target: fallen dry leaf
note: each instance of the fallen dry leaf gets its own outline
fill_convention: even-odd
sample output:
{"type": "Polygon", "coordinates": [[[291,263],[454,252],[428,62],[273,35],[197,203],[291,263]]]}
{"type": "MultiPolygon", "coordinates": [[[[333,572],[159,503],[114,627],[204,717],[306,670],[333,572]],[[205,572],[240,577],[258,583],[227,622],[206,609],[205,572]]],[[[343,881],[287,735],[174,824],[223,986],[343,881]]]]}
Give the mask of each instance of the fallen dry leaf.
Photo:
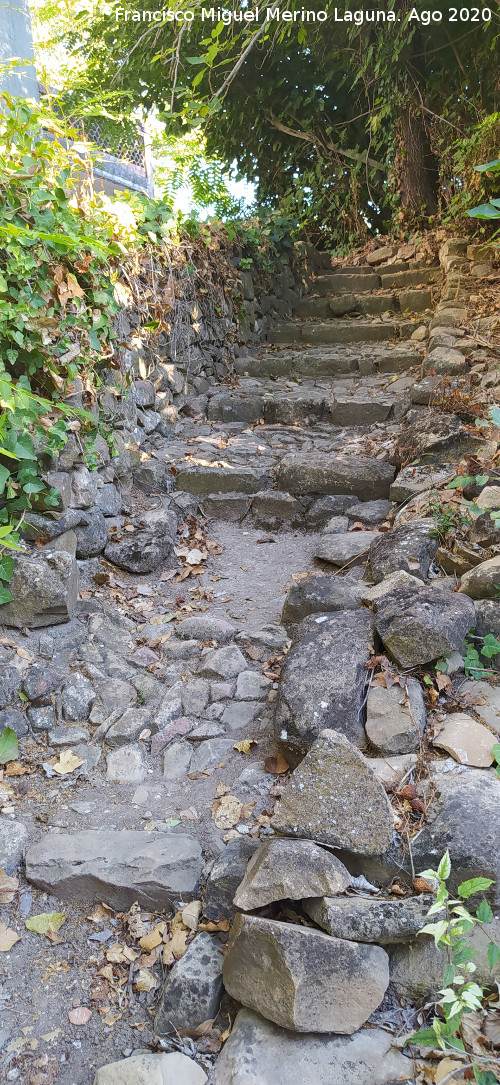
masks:
{"type": "Polygon", "coordinates": [[[290,766],[282,754],[278,752],[278,754],[267,757],[264,762],[265,771],[272,774],[281,774],[287,772],[290,766]]]}
{"type": "Polygon", "coordinates": [[[139,939],[148,934],[148,927],[141,918],[141,909],[139,904],[136,901],[129,910],[126,917],[126,923],[129,933],[132,938],[139,939]]]}
{"type": "Polygon", "coordinates": [[[136,990],[141,991],[149,992],[157,986],[158,982],[153,973],[145,969],[140,969],[135,978],[134,979],[134,986],[136,990]]]}
{"type": "Polygon", "coordinates": [[[103,966],[98,972],[98,976],[99,975],[106,979],[108,982],[113,983],[114,979],[113,969],[111,964],[103,966]]]}
{"type": "Polygon", "coordinates": [[[115,943],[106,951],[106,959],[111,963],[122,963],[129,964],[139,956],[139,952],[138,952],[123,944],[119,943],[115,943]]]}
{"type": "Polygon", "coordinates": [[[215,1019],[208,1019],[193,1029],[183,1028],[178,1029],[179,1035],[182,1036],[188,1036],[195,1039],[203,1037],[209,1034],[212,1030],[215,1019]]]}
{"type": "Polygon", "coordinates": [[[198,925],[202,910],[202,904],[200,900],[195,900],[186,905],[181,911],[182,921],[186,927],[194,931],[198,929],[198,925]]]}
{"type": "Polygon", "coordinates": [[[232,747],[242,754],[248,754],[251,752],[251,748],[253,744],[258,744],[258,740],[253,738],[249,739],[245,739],[235,743],[232,747]]]}
{"type": "Polygon", "coordinates": [[[245,650],[250,659],[254,661],[258,661],[262,659],[264,655],[264,649],[256,646],[248,645],[245,650]]]}
{"type": "Polygon", "coordinates": [[[242,807],[241,802],[234,796],[229,794],[222,797],[219,803],[214,805],[214,813],[213,815],[216,827],[222,829],[229,829],[235,826],[240,819],[242,807]]]}
{"type": "Polygon", "coordinates": [[[224,784],[223,782],[219,782],[216,789],[214,796],[217,799],[229,793],[231,789],[231,785],[224,784]]]}
{"type": "Polygon", "coordinates": [[[12,902],[14,898],[14,892],[19,888],[19,883],[17,878],[8,876],[0,865],[0,904],[7,904],[12,902]]]}
{"type": "Polygon", "coordinates": [[[112,1027],[122,1016],[122,1011],[109,1011],[102,1018],[103,1023],[108,1026],[112,1027]]]}
{"type": "Polygon", "coordinates": [[[52,764],[54,771],[61,775],[70,774],[84,763],[82,759],[78,757],[69,749],[68,749],[61,752],[58,760],[52,764]]]}
{"type": "Polygon", "coordinates": [[[68,1012],[68,1018],[71,1023],[78,1026],[86,1025],[92,1015],[92,1011],[86,1007],[81,1006],[73,1009],[68,1012]]]}
{"type": "Polygon", "coordinates": [[[154,929],[140,939],[139,945],[148,953],[158,946],[162,944],[163,940],[163,935],[166,928],[166,922],[162,921],[154,927],[154,929]]]}
{"type": "Polygon", "coordinates": [[[25,925],[27,929],[36,933],[46,935],[57,932],[66,921],[66,916],[62,913],[53,912],[51,913],[40,913],[25,920],[25,925]]]}
{"type": "Polygon", "coordinates": [[[9,952],[16,942],[20,940],[20,936],[13,930],[7,927],[7,925],[2,921],[0,921],[0,952],[9,952]]]}
{"type": "Polygon", "coordinates": [[[222,918],[216,921],[210,920],[202,920],[198,926],[198,930],[201,932],[215,933],[220,931],[225,932],[229,930],[230,924],[230,920],[226,918],[222,918]]]}
{"type": "Polygon", "coordinates": [[[198,814],[196,810],[192,807],[191,807],[184,810],[179,813],[179,817],[185,820],[192,820],[190,821],[198,820],[198,814]]]}
{"type": "Polygon", "coordinates": [[[14,761],[7,764],[4,772],[6,776],[12,776],[12,777],[25,775],[30,771],[28,766],[22,764],[14,761]]]}

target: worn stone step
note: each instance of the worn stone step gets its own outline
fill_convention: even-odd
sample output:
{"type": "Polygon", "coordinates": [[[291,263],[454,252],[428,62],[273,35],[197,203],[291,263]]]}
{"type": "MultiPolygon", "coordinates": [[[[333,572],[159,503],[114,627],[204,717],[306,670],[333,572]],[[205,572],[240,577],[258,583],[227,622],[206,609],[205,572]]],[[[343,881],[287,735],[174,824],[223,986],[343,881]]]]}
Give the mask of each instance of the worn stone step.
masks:
{"type": "Polygon", "coordinates": [[[413,270],[390,272],[385,269],[381,269],[381,284],[383,288],[400,287],[415,287],[420,285],[441,282],[443,275],[441,267],[437,266],[431,266],[413,270]]]}
{"type": "Polygon", "coordinates": [[[271,343],[278,343],[345,344],[380,342],[408,336],[414,329],[414,324],[407,322],[388,321],[383,322],[356,320],[333,320],[304,323],[292,321],[288,323],[279,325],[269,331],[268,338],[271,343]]]}
{"type": "Polygon", "coordinates": [[[368,292],[374,289],[380,288],[380,276],[374,271],[359,273],[357,268],[355,273],[348,274],[344,273],[335,273],[319,276],[314,281],[314,289],[319,295],[324,296],[336,293],[355,293],[368,292]]]}
{"type": "Polygon", "coordinates": [[[327,297],[319,297],[311,296],[300,299],[294,307],[294,314],[301,318],[331,319],[336,316],[340,316],[350,313],[360,313],[364,315],[380,315],[386,311],[395,312],[399,307],[397,299],[394,294],[381,295],[377,294],[343,294],[339,296],[327,297]]]}
{"type": "Polygon", "coordinates": [[[333,425],[342,427],[357,426],[369,426],[377,422],[400,418],[410,408],[410,396],[401,397],[379,394],[369,394],[360,392],[351,396],[342,396],[336,397],[330,408],[330,420],[333,425]]]}
{"type": "Polygon", "coordinates": [[[268,476],[263,472],[255,471],[249,468],[235,467],[222,467],[199,465],[189,465],[178,470],[175,479],[175,489],[193,494],[228,493],[240,492],[252,494],[265,488],[269,481],[268,476]]]}
{"type": "Polygon", "coordinates": [[[363,500],[370,500],[389,497],[389,489],[395,475],[395,468],[387,462],[362,456],[342,456],[316,452],[317,453],[289,453],[281,460],[276,473],[276,487],[297,496],[311,494],[344,494],[353,495],[363,500]]]}

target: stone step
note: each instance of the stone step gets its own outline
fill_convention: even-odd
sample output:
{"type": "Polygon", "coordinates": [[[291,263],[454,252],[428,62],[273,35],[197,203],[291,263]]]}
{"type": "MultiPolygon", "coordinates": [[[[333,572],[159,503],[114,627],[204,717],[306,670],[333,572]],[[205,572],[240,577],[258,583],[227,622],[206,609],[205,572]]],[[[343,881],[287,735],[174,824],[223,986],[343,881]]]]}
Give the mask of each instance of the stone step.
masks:
{"type": "Polygon", "coordinates": [[[212,397],[208,405],[207,416],[211,421],[242,422],[257,422],[262,418],[266,424],[279,424],[289,425],[321,422],[340,427],[365,425],[369,426],[376,422],[399,418],[410,407],[410,396],[402,397],[380,388],[358,388],[351,393],[336,395],[333,388],[287,388],[274,392],[265,386],[258,392],[256,388],[248,395],[243,387],[232,393],[223,393],[212,397]]]}
{"type": "Polygon", "coordinates": [[[350,373],[361,373],[365,375],[376,372],[385,373],[395,373],[402,372],[422,363],[422,356],[408,344],[385,350],[367,344],[366,352],[348,353],[326,347],[298,349],[292,352],[268,352],[257,358],[248,357],[237,360],[235,364],[235,371],[242,377],[246,376],[256,378],[304,377],[314,379],[342,377],[350,373]]]}
{"type": "Polygon", "coordinates": [[[395,475],[395,468],[387,462],[362,456],[342,456],[316,452],[310,453],[299,452],[288,454],[281,460],[276,473],[276,487],[296,496],[312,494],[325,495],[344,494],[357,496],[362,501],[389,497],[389,490],[395,475]]]}
{"type": "Polygon", "coordinates": [[[255,471],[249,468],[236,467],[221,467],[192,464],[178,469],[175,479],[175,489],[193,494],[225,493],[234,492],[253,494],[267,487],[270,478],[263,472],[255,471]]]}
{"type": "Polygon", "coordinates": [[[402,287],[416,287],[420,285],[426,285],[441,282],[443,277],[443,272],[440,266],[432,266],[418,269],[404,271],[390,272],[389,269],[380,268],[380,280],[382,288],[402,287]]]}
{"type": "Polygon", "coordinates": [[[355,273],[335,273],[319,276],[314,281],[314,289],[319,295],[324,296],[336,293],[347,293],[368,292],[374,289],[380,288],[380,278],[378,274],[372,271],[360,273],[357,268],[355,273]]]}
{"type": "Polygon", "coordinates": [[[365,343],[389,341],[398,338],[406,338],[414,329],[413,323],[390,321],[384,322],[349,320],[332,320],[321,322],[302,323],[297,321],[279,325],[269,331],[268,338],[271,343],[278,343],[343,344],[365,343]]]}
{"type": "Polygon", "coordinates": [[[294,314],[303,319],[313,318],[322,319],[330,319],[336,316],[358,313],[369,316],[373,315],[377,316],[385,312],[395,312],[399,308],[396,296],[392,294],[383,295],[343,294],[339,296],[327,297],[306,297],[299,300],[293,308],[294,314]]]}

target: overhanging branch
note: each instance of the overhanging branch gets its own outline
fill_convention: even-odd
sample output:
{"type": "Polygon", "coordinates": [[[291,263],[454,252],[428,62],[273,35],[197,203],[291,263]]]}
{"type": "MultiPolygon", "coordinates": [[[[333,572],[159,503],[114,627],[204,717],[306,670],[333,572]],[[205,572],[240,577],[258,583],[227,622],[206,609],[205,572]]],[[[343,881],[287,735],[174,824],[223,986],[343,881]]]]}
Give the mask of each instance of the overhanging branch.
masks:
{"type": "Polygon", "coordinates": [[[300,130],[291,128],[279,121],[271,114],[267,114],[269,120],[272,126],[281,132],[319,147],[323,150],[327,150],[336,154],[349,160],[363,163],[383,173],[387,172],[384,164],[370,157],[367,152],[359,152],[352,150],[342,148],[328,140],[324,140],[319,137],[300,130]]]}

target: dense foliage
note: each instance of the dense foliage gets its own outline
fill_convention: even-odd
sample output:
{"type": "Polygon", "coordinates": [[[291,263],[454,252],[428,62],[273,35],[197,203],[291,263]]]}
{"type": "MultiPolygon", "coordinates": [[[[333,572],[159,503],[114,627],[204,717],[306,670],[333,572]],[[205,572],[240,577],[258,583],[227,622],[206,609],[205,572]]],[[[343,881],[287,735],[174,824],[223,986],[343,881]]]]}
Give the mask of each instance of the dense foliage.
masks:
{"type": "MultiPolygon", "coordinates": [[[[311,6],[329,12],[325,22],[262,22],[251,22],[215,23],[201,20],[202,1],[188,4],[196,17],[190,23],[143,24],[117,17],[121,0],[112,0],[91,23],[82,18],[78,30],[68,37],[86,58],[89,88],[108,85],[111,70],[113,90],[131,95],[135,105],[158,110],[173,132],[204,124],[208,153],[231,163],[235,159],[242,173],[257,182],[259,200],[298,218],[304,236],[329,246],[343,244],[372,228],[387,229],[396,222],[403,229],[433,222],[439,212],[463,211],[465,184],[481,197],[487,192],[472,166],[494,157],[500,133],[500,29],[498,0],[492,4],[490,21],[449,21],[449,4],[439,3],[433,9],[444,17],[428,26],[421,18],[407,19],[412,8],[420,15],[426,10],[423,1],[391,0],[386,10],[394,13],[393,23],[334,22],[335,5],[329,0],[311,6]]],[[[284,7],[294,15],[304,6],[296,0],[288,0],[284,7]]],[[[182,11],[187,2],[168,2],[164,8],[182,11]]]]}

